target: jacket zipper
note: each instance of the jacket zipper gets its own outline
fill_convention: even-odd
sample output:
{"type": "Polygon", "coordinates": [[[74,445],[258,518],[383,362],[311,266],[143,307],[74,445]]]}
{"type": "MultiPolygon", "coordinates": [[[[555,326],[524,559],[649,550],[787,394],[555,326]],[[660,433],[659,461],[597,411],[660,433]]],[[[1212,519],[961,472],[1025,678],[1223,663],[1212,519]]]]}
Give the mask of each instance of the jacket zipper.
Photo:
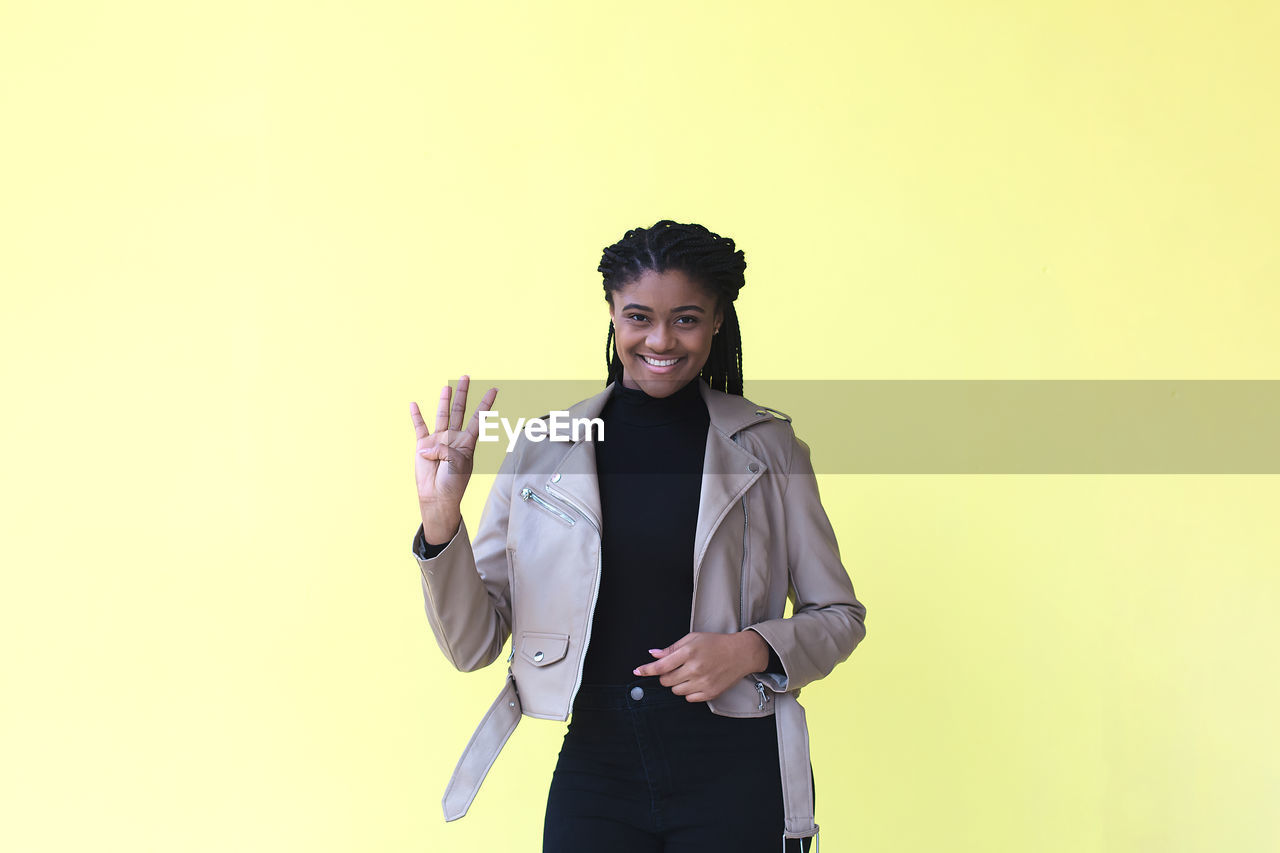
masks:
{"type": "MultiPolygon", "coordinates": [[[[748,554],[748,531],[747,500],[745,494],[742,500],[744,518],[743,554],[742,563],[742,569],[740,583],[740,624],[745,631],[745,588],[747,576],[748,554]]],[[[764,684],[759,680],[755,680],[755,685],[759,695],[758,710],[763,710],[767,700],[764,684]]]]}
{"type": "Polygon", "coordinates": [[[591,604],[588,610],[588,617],[582,645],[576,678],[569,700],[569,707],[571,708],[581,685],[585,665],[586,651],[590,641],[595,609],[597,602],[602,570],[602,533],[592,516],[562,493],[546,484],[547,492],[556,496],[570,505],[582,515],[595,530],[597,534],[597,556],[596,573],[593,585],[591,604]]]}
{"type": "Polygon", "coordinates": [[[537,504],[556,516],[569,526],[573,526],[576,522],[572,517],[541,497],[532,489],[528,487],[523,487],[520,493],[521,499],[525,501],[532,500],[537,504]]]}
{"type": "MultiPolygon", "coordinates": [[[[744,517],[743,542],[743,550],[740,575],[739,630],[745,629],[745,587],[747,567],[748,525],[746,495],[744,494],[741,500],[744,517]]],[[[736,445],[742,446],[737,433],[734,433],[732,439],[736,445]]]]}
{"type": "MultiPolygon", "coordinates": [[[[741,499],[744,518],[743,545],[743,553],[740,574],[740,595],[739,618],[740,630],[745,630],[745,590],[747,575],[749,539],[749,527],[747,499],[745,493],[741,499]]],[[[754,684],[759,695],[758,710],[763,710],[767,700],[764,683],[757,679],[754,684]]],[[[735,443],[741,445],[736,432],[732,437],[735,443]]]]}
{"type": "Polygon", "coordinates": [[[748,513],[746,495],[741,500],[744,517],[743,546],[743,552],[740,579],[740,600],[739,617],[740,630],[745,629],[745,589],[748,561],[748,513]]]}

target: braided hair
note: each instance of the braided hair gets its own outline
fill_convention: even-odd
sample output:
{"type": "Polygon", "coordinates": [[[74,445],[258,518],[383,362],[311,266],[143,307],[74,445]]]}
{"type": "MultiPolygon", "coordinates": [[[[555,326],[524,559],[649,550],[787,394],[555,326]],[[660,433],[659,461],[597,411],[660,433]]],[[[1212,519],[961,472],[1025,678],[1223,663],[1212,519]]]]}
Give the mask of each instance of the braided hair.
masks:
{"type": "MultiPolygon", "coordinates": [[[[721,332],[713,337],[710,353],[699,377],[714,389],[741,396],[743,392],[742,353],[740,328],[733,303],[744,284],[745,257],[743,250],[736,250],[733,239],[720,236],[697,224],[684,224],[662,219],[651,227],[628,230],[620,241],[604,249],[598,271],[602,273],[606,300],[611,301],[612,293],[650,271],[660,274],[672,269],[680,270],[715,295],[718,307],[724,311],[721,332]]],[[[623,367],[614,342],[615,330],[611,319],[606,340],[607,383],[622,381],[623,367]]]]}

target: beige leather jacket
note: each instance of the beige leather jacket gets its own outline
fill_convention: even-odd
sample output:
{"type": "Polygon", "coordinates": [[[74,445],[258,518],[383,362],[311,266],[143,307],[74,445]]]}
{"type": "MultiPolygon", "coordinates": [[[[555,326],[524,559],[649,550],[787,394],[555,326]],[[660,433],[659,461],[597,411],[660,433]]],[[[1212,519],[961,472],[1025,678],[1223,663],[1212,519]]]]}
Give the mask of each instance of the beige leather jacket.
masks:
{"type": "MultiPolygon", "coordinates": [[[[738,717],[776,715],[786,823],[784,838],[815,835],[807,726],[797,696],[802,687],[829,674],[863,640],[865,611],[840,560],[834,532],[820,500],[808,447],[795,436],[790,421],[739,396],[713,390],[697,378],[710,418],[696,531],[691,632],[757,631],[779,656],[786,674],[754,673],[708,702],[712,713],[738,717]],[[782,618],[788,597],[794,606],[791,617],[782,618]]],[[[440,647],[456,669],[473,672],[497,660],[508,637],[513,637],[507,681],[463,753],[443,799],[446,821],[463,816],[521,715],[567,721],[581,680],[601,571],[601,512],[593,443],[588,440],[531,442],[523,434],[498,471],[473,541],[464,523],[442,552],[425,560],[420,527],[412,551],[419,562],[427,617],[440,647]]],[[[613,385],[568,409],[571,418],[599,416],[613,385]]]]}

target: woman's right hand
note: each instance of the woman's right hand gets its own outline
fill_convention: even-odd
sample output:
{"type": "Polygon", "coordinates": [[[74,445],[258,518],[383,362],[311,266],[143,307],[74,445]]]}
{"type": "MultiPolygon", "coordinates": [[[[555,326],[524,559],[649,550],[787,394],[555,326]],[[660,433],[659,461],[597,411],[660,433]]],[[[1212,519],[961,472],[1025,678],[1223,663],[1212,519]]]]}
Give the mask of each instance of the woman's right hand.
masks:
{"type": "Polygon", "coordinates": [[[449,541],[456,531],[461,520],[461,500],[473,469],[474,453],[479,434],[479,412],[490,410],[497,395],[497,388],[489,388],[464,430],[462,426],[465,415],[469,376],[464,375],[458,380],[456,396],[450,384],[443,387],[438,405],[434,432],[429,431],[416,402],[411,402],[411,414],[416,433],[415,472],[425,538],[431,544],[441,544],[449,541]]]}

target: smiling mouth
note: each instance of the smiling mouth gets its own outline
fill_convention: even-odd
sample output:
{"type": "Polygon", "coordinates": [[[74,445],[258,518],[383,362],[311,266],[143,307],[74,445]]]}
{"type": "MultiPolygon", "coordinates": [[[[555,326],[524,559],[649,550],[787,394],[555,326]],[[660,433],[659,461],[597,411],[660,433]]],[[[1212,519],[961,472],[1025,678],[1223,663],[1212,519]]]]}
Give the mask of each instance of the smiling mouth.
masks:
{"type": "Polygon", "coordinates": [[[679,357],[667,359],[656,359],[643,355],[639,355],[648,365],[656,367],[664,367],[676,364],[683,357],[679,357]]]}

